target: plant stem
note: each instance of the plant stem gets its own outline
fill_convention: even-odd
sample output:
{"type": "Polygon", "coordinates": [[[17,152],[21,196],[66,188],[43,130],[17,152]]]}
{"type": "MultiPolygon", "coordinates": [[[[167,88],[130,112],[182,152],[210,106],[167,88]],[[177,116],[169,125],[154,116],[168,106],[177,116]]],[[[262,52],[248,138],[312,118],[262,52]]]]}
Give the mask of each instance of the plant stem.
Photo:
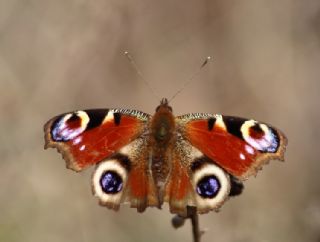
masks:
{"type": "Polygon", "coordinates": [[[203,231],[200,230],[199,225],[199,217],[197,212],[197,208],[192,206],[187,206],[187,214],[184,216],[179,215],[175,215],[172,219],[172,224],[175,229],[182,227],[187,219],[190,219],[191,221],[193,238],[193,242],[200,242],[203,231]]]}
{"type": "Polygon", "coordinates": [[[194,242],[200,242],[201,234],[201,232],[199,226],[199,219],[196,207],[194,207],[188,206],[187,209],[188,216],[191,220],[192,227],[193,239],[194,242]]]}

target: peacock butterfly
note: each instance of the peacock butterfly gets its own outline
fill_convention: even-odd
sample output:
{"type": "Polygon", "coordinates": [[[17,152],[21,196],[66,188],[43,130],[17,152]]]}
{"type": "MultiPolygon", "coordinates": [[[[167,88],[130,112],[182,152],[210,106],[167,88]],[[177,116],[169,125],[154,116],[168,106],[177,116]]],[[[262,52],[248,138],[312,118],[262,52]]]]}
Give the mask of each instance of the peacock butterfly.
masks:
{"type": "Polygon", "coordinates": [[[287,141],[285,135],[280,131],[268,125],[254,120],[216,114],[195,113],[174,117],[168,102],[164,97],[153,116],[136,110],[118,109],[96,109],[71,112],[54,117],[45,124],[45,148],[51,147],[56,148],[63,156],[68,168],[78,172],[92,165],[97,165],[92,177],[92,188],[94,195],[98,197],[100,204],[117,211],[122,203],[128,203],[142,213],[148,206],[161,207],[164,202],[168,202],[172,213],[186,214],[187,206],[197,207],[197,213],[206,213],[212,210],[217,210],[230,196],[235,195],[242,189],[242,182],[262,168],[271,159],[283,160],[287,141]]]}

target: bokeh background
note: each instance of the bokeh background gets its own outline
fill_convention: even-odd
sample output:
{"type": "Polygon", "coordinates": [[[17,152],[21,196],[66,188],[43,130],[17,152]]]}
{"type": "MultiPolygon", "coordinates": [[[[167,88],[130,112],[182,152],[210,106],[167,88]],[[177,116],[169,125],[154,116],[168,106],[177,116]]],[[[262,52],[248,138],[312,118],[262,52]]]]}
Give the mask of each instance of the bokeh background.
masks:
{"type": "Polygon", "coordinates": [[[283,130],[288,135],[289,143],[284,163],[273,161],[255,178],[249,179],[241,196],[228,201],[219,213],[212,212],[200,217],[201,227],[208,229],[202,241],[229,242],[271,242],[320,241],[320,153],[319,140],[320,50],[320,1],[306,1],[246,0],[242,1],[188,0],[140,0],[136,1],[98,0],[41,1],[37,0],[0,0],[0,158],[0,242],[32,242],[39,241],[54,242],[75,241],[79,242],[166,241],[192,241],[190,223],[176,231],[170,225],[171,216],[166,205],[162,210],[150,208],[142,215],[125,205],[117,213],[97,205],[97,200],[91,196],[90,179],[92,168],[78,174],[66,169],[61,156],[54,150],[43,151],[43,123],[57,114],[78,109],[103,107],[108,108],[118,107],[131,108],[153,113],[159,101],[141,80],[123,55],[124,51],[129,50],[150,84],[160,97],[171,97],[199,67],[206,56],[213,55],[214,61],[171,102],[176,114],[195,112],[219,113],[253,118],[270,123],[283,130]]]}

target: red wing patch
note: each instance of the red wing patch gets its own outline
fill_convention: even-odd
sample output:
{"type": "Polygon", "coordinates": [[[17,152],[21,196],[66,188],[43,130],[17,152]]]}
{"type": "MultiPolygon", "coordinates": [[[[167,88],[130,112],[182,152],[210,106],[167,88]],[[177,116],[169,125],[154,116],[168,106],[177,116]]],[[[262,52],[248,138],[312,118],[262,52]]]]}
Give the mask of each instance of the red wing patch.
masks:
{"type": "Polygon", "coordinates": [[[171,213],[186,214],[186,207],[190,201],[194,204],[194,198],[192,197],[193,193],[193,187],[191,183],[192,182],[187,168],[180,163],[180,157],[175,157],[172,161],[172,169],[167,183],[165,188],[165,192],[164,201],[169,203],[171,213]]]}
{"type": "Polygon", "coordinates": [[[196,114],[177,117],[179,122],[182,135],[192,144],[229,173],[242,180],[246,179],[249,175],[255,175],[258,169],[271,159],[278,159],[283,160],[283,155],[286,143],[286,138],[281,132],[264,124],[259,123],[253,120],[249,120],[240,118],[217,115],[196,114]]]}
{"type": "Polygon", "coordinates": [[[139,162],[142,164],[135,164],[129,174],[128,179],[128,188],[129,192],[128,193],[129,199],[127,199],[131,205],[131,207],[136,207],[139,212],[143,212],[147,206],[155,206],[159,207],[160,205],[156,193],[154,184],[151,177],[147,175],[148,172],[146,168],[140,166],[144,164],[147,159],[139,162]]]}
{"type": "Polygon", "coordinates": [[[45,148],[51,147],[56,148],[63,156],[67,163],[67,167],[76,171],[80,171],[90,165],[95,164],[108,157],[139,136],[144,130],[146,121],[150,118],[148,115],[137,111],[123,110],[111,109],[113,110],[103,109],[95,109],[64,114],[56,117],[47,122],[45,126],[45,148]]]}

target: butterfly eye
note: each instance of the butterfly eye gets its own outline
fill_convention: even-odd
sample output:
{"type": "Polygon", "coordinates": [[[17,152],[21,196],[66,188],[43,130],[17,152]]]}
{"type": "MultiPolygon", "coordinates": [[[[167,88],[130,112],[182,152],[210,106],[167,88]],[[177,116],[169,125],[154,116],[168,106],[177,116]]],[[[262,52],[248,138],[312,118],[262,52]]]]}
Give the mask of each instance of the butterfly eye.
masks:
{"type": "Polygon", "coordinates": [[[101,204],[111,208],[118,209],[123,193],[123,191],[127,181],[127,174],[128,172],[126,168],[119,160],[115,159],[111,159],[100,163],[97,167],[93,175],[92,180],[92,186],[94,195],[98,197],[101,204]]]}
{"type": "Polygon", "coordinates": [[[196,201],[199,212],[207,212],[213,209],[218,209],[229,196],[231,184],[229,175],[223,171],[225,170],[211,163],[205,163],[193,170],[193,183],[195,191],[196,196],[196,201]]]}

